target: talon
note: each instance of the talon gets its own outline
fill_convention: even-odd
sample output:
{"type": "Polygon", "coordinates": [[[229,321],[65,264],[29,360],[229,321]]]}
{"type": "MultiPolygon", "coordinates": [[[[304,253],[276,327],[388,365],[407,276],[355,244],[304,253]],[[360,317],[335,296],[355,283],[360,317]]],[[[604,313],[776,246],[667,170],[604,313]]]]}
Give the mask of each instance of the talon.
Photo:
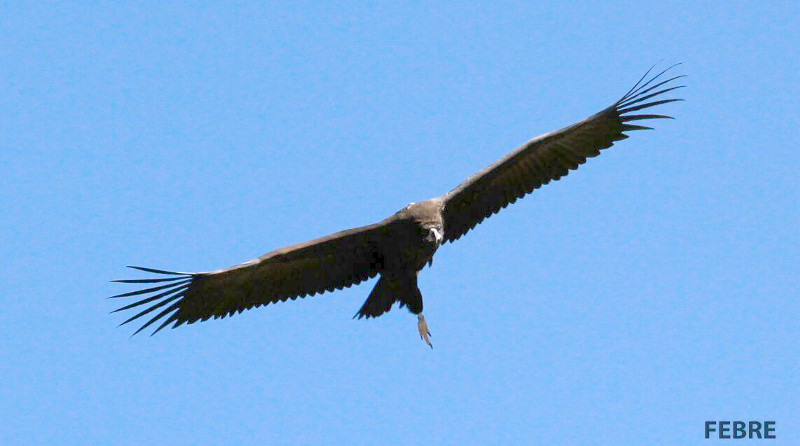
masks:
{"type": "Polygon", "coordinates": [[[420,313],[418,316],[418,329],[420,336],[427,344],[429,347],[433,348],[432,344],[429,338],[430,334],[424,316],[420,313]]]}

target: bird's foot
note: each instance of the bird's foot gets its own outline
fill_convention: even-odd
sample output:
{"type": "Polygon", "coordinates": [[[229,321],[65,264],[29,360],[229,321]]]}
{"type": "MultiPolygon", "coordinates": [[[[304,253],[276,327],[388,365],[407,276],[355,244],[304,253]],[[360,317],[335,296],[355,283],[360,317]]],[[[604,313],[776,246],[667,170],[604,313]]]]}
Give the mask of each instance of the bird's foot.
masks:
{"type": "Polygon", "coordinates": [[[433,348],[432,344],[429,338],[431,335],[428,329],[427,324],[423,316],[420,312],[418,315],[418,329],[420,336],[427,344],[429,347],[433,348]]]}

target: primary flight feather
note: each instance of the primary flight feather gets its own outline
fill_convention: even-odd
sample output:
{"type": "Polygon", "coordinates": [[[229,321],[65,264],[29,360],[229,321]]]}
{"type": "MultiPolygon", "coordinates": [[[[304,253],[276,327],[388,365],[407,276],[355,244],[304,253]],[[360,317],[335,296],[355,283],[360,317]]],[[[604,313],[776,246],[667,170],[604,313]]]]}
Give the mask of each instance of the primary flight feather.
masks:
{"type": "Polygon", "coordinates": [[[147,288],[117,295],[112,297],[139,299],[115,311],[138,311],[121,324],[142,318],[146,321],[134,334],[158,322],[153,334],[170,325],[174,328],[183,324],[228,316],[254,307],[348,287],[379,275],[379,280],[355,317],[377,317],[389,310],[396,301],[418,316],[418,329],[421,337],[431,346],[427,324],[422,314],[423,306],[421,293],[417,285],[417,274],[431,259],[442,242],[454,242],[485,219],[539,187],[560,178],[617,141],[628,137],[626,132],[650,128],[632,122],[671,117],[664,115],[639,113],[645,109],[682,99],[664,99],[662,95],[684,86],[671,84],[682,75],[661,79],[673,66],[648,79],[649,71],[616,103],[588,118],[560,130],[536,137],[471,177],[446,194],[426,201],[411,204],[381,222],[335,233],[324,237],[278,249],[245,263],[216,271],[194,273],[169,271],[134,266],[130,267],[163,277],[115,281],[124,283],[147,284],[147,288]]]}

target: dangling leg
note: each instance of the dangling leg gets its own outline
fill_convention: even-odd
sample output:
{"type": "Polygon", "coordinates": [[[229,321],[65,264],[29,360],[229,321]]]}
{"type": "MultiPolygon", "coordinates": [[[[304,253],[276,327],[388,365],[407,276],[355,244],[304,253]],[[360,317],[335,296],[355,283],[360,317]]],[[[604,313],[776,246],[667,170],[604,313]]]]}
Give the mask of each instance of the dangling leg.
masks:
{"type": "Polygon", "coordinates": [[[409,310],[413,313],[418,315],[418,330],[421,338],[425,341],[427,345],[433,348],[432,344],[429,338],[431,335],[429,331],[424,317],[422,313],[423,303],[421,293],[419,289],[416,285],[416,275],[411,287],[406,294],[404,293],[405,298],[401,302],[408,306],[409,310]]]}
{"type": "Polygon", "coordinates": [[[362,307],[354,317],[359,319],[363,317],[377,317],[389,310],[395,301],[400,301],[400,306],[407,306],[410,312],[418,315],[418,329],[420,337],[433,349],[430,339],[431,334],[428,329],[427,324],[422,313],[423,306],[421,293],[417,285],[416,274],[399,276],[395,275],[387,276],[382,275],[362,307]]]}
{"type": "Polygon", "coordinates": [[[418,330],[421,338],[429,345],[431,349],[433,348],[432,344],[429,338],[431,335],[428,329],[427,324],[422,313],[418,313],[418,330]]]}

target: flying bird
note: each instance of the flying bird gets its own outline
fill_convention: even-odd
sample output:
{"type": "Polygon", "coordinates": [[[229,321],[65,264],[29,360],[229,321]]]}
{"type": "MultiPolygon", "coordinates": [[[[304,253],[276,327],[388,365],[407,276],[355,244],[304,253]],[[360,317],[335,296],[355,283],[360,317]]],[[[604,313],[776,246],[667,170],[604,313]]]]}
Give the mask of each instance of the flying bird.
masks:
{"type": "Polygon", "coordinates": [[[256,307],[345,288],[379,276],[376,284],[354,318],[375,318],[390,310],[395,301],[417,315],[419,336],[432,348],[428,327],[423,314],[423,299],[417,283],[418,274],[432,259],[441,244],[458,240],[482,221],[543,185],[561,178],[617,141],[628,138],[627,132],[652,128],[633,123],[637,121],[672,117],[656,114],[643,114],[639,111],[682,99],[664,99],[661,95],[683,87],[673,83],[680,75],[662,79],[674,65],[647,79],[650,70],[620,99],[609,107],[581,121],[559,130],[536,137],[470,177],[446,194],[421,202],[412,203],[380,222],[335,233],[316,239],[278,249],[239,265],[208,272],[178,272],[135,266],[131,268],[166,277],[114,281],[123,283],[148,284],[148,288],[111,296],[115,298],[133,298],[138,299],[114,312],[144,307],[120,326],[141,318],[147,320],[133,335],[160,321],[153,334],[170,325],[175,328],[183,324],[228,316],[256,307]]]}

